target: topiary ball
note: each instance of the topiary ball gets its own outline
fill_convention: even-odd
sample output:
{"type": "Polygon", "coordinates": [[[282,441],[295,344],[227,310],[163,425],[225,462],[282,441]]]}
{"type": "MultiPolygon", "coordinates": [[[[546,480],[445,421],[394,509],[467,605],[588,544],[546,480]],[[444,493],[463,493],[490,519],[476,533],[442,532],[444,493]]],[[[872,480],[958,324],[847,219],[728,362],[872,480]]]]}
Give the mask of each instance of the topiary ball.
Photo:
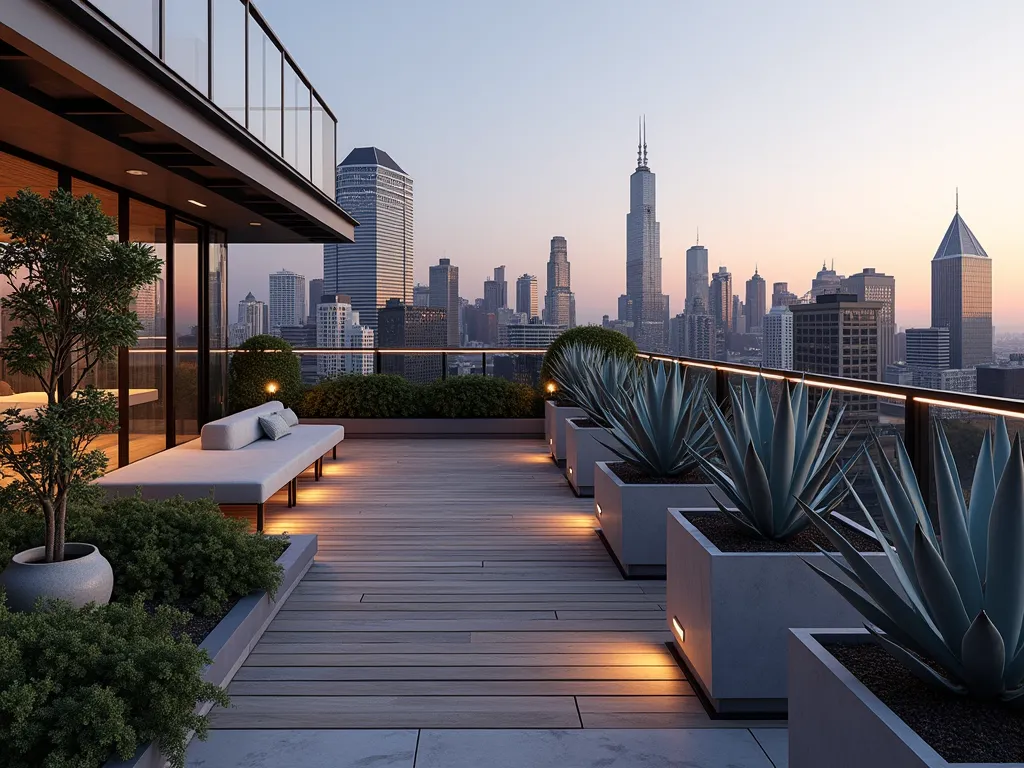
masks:
{"type": "Polygon", "coordinates": [[[573,344],[580,344],[598,348],[608,354],[630,359],[636,356],[638,349],[633,340],[621,333],[599,326],[579,326],[565,331],[556,338],[549,347],[544,357],[540,374],[540,384],[547,396],[548,384],[552,382],[551,365],[562,353],[564,349],[573,344]]]}
{"type": "Polygon", "coordinates": [[[229,405],[231,412],[236,412],[262,404],[271,400],[280,400],[286,407],[295,404],[302,393],[300,361],[292,352],[292,346],[280,338],[269,335],[257,335],[245,341],[231,357],[229,373],[229,405]]]}

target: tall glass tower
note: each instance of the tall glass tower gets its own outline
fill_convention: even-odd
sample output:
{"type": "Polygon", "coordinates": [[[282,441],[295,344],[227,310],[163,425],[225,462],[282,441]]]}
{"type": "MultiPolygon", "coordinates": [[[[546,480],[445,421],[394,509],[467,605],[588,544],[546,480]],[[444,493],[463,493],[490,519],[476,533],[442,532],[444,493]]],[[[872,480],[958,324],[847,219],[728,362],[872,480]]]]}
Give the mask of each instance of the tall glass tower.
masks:
{"type": "Polygon", "coordinates": [[[637,166],[630,178],[630,209],[626,217],[626,294],[632,302],[632,316],[633,326],[633,338],[641,349],[664,352],[668,346],[668,297],[662,294],[662,281],[660,247],[660,225],[656,218],[656,191],[655,174],[648,168],[645,123],[641,123],[639,136],[637,166]]]}
{"type": "Polygon", "coordinates": [[[374,147],[354,148],[337,168],[337,201],[359,224],[355,231],[355,242],[346,244],[328,244],[324,246],[324,290],[327,295],[345,294],[351,297],[353,310],[358,312],[362,326],[377,330],[377,314],[390,298],[411,305],[413,301],[413,180],[386,152],[374,147]]]}
{"type": "Polygon", "coordinates": [[[547,324],[567,327],[572,327],[575,323],[574,298],[571,292],[570,275],[570,264],[567,257],[567,240],[561,236],[556,236],[551,239],[549,261],[547,265],[547,291],[545,297],[544,320],[547,324]]]}
{"type": "Polygon", "coordinates": [[[950,328],[950,366],[957,369],[970,368],[993,361],[992,294],[992,264],[986,252],[959,214],[957,210],[933,259],[931,293],[932,303],[931,326],[950,328]]]}
{"type": "Polygon", "coordinates": [[[693,313],[695,304],[699,299],[706,309],[708,302],[709,281],[708,266],[708,249],[704,246],[700,246],[698,236],[698,243],[686,250],[686,280],[685,313],[693,313]]]}

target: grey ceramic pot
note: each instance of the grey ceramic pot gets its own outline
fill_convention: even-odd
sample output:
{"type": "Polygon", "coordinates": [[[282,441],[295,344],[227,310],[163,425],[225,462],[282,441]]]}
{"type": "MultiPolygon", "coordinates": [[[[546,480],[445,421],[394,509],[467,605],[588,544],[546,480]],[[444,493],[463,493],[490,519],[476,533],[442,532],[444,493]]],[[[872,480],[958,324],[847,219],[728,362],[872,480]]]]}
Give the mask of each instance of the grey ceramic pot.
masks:
{"type": "Polygon", "coordinates": [[[0,575],[0,585],[6,592],[6,600],[8,607],[15,611],[27,612],[33,609],[38,598],[43,597],[64,600],[79,608],[91,602],[101,605],[109,602],[113,586],[113,574],[111,566],[94,545],[83,543],[65,543],[65,561],[57,563],[44,563],[45,547],[38,547],[16,554],[8,566],[0,575]]]}

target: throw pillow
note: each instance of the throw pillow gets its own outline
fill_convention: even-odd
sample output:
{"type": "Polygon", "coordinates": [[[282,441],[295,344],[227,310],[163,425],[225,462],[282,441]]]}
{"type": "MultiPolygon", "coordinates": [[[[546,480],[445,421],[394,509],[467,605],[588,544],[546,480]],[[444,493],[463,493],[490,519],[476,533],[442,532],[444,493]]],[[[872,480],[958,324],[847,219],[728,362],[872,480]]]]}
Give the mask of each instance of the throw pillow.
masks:
{"type": "Polygon", "coordinates": [[[279,414],[283,419],[287,426],[292,427],[298,425],[299,419],[295,413],[291,408],[287,408],[277,413],[279,414]]]}
{"type": "Polygon", "coordinates": [[[10,384],[5,381],[0,381],[0,396],[10,396],[16,394],[10,384]]]}
{"type": "Polygon", "coordinates": [[[282,418],[278,412],[265,415],[259,417],[259,423],[264,434],[270,439],[275,441],[291,433],[291,429],[282,418]]]}

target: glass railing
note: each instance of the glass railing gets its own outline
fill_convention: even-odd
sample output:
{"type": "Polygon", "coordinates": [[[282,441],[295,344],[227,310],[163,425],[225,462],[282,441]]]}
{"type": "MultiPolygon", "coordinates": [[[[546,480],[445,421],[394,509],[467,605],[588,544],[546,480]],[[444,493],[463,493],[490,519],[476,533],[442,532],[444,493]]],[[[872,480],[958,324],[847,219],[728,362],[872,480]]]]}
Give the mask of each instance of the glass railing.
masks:
{"type": "Polygon", "coordinates": [[[243,128],[334,201],[335,197],[336,119],[268,25],[251,0],[85,0],[89,4],[243,128]]]}

